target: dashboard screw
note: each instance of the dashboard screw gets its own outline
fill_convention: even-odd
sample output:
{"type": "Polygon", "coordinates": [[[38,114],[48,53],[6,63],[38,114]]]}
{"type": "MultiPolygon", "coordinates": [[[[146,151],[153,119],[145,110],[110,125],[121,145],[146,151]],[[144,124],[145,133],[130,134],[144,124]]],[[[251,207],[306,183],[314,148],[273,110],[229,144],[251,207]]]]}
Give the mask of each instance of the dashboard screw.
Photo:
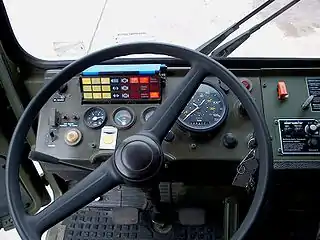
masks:
{"type": "Polygon", "coordinates": [[[278,125],[278,120],[275,120],[274,123],[276,125],[278,125]]]}
{"type": "Polygon", "coordinates": [[[92,148],[96,148],[96,143],[93,142],[90,144],[92,148]]]}
{"type": "Polygon", "coordinates": [[[262,86],[264,87],[262,88],[264,88],[268,87],[267,86],[266,82],[265,84],[264,82],[262,86]]]}
{"type": "Polygon", "coordinates": [[[281,148],[278,148],[278,153],[282,153],[281,148]]]}

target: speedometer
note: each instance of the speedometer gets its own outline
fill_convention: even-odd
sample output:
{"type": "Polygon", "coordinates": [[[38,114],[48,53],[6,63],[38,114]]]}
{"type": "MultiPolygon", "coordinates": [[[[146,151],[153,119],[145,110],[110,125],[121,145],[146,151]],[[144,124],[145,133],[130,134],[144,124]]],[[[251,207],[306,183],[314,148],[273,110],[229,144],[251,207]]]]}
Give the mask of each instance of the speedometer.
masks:
{"type": "Polygon", "coordinates": [[[202,83],[199,87],[185,108],[182,112],[178,119],[178,124],[183,128],[190,131],[195,132],[207,132],[212,131],[219,127],[223,122],[226,118],[228,114],[228,106],[225,95],[222,91],[215,87],[206,83],[202,83]]]}

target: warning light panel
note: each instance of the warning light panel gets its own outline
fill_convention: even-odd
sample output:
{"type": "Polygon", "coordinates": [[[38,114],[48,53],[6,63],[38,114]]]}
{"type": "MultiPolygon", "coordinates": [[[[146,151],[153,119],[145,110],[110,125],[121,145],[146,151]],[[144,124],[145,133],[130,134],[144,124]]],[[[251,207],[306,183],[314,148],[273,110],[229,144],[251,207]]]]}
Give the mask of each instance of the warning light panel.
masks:
{"type": "Polygon", "coordinates": [[[162,84],[165,80],[166,74],[165,76],[166,69],[165,65],[155,64],[145,64],[141,65],[99,65],[91,67],[83,72],[80,77],[80,83],[82,95],[82,103],[90,103],[94,102],[101,103],[105,102],[112,103],[124,102],[128,103],[143,102],[161,102],[162,84]]]}

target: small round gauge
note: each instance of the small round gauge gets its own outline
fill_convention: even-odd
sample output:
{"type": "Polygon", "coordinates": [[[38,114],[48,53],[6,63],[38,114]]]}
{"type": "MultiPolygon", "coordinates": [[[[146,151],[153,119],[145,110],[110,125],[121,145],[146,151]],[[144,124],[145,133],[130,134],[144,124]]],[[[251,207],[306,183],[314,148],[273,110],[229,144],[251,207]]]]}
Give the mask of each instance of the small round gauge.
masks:
{"type": "Polygon", "coordinates": [[[145,109],[143,113],[142,114],[142,118],[143,122],[147,122],[150,117],[152,116],[156,109],[156,107],[150,107],[146,109],[145,109]]]}
{"type": "Polygon", "coordinates": [[[131,109],[124,107],[120,107],[114,112],[113,116],[113,120],[117,127],[124,128],[128,128],[132,126],[135,120],[135,117],[133,112],[131,109]]]}
{"type": "Polygon", "coordinates": [[[104,109],[103,109],[99,107],[90,107],[92,108],[87,109],[84,115],[84,122],[87,127],[94,129],[102,127],[105,123],[107,119],[107,115],[104,109]]]}
{"type": "Polygon", "coordinates": [[[226,118],[228,113],[228,106],[225,95],[222,91],[217,88],[206,83],[202,83],[199,87],[185,108],[182,112],[178,119],[178,124],[183,128],[192,132],[208,132],[214,130],[221,125],[226,118]]]}

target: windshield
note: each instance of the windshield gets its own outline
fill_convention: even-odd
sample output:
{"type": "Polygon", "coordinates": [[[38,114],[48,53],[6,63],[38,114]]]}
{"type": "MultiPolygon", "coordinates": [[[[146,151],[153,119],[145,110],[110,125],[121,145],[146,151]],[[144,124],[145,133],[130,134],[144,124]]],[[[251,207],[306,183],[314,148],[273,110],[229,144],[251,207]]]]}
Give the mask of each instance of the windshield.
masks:
{"type": "MultiPolygon", "coordinates": [[[[154,41],[177,44],[195,49],[213,37],[239,20],[267,0],[164,0],[160,1],[150,0],[67,0],[56,0],[52,1],[36,0],[29,1],[23,0],[4,0],[9,18],[16,37],[21,46],[30,54],[38,58],[48,60],[59,60],[76,59],[89,53],[116,44],[140,41],[154,41]]],[[[311,57],[320,58],[320,0],[302,0],[256,32],[232,53],[227,57],[274,57],[278,58],[287,57],[311,57]]],[[[290,1],[288,0],[276,0],[242,25],[240,29],[228,37],[225,42],[237,36],[246,30],[265,19],[290,1]]]]}

